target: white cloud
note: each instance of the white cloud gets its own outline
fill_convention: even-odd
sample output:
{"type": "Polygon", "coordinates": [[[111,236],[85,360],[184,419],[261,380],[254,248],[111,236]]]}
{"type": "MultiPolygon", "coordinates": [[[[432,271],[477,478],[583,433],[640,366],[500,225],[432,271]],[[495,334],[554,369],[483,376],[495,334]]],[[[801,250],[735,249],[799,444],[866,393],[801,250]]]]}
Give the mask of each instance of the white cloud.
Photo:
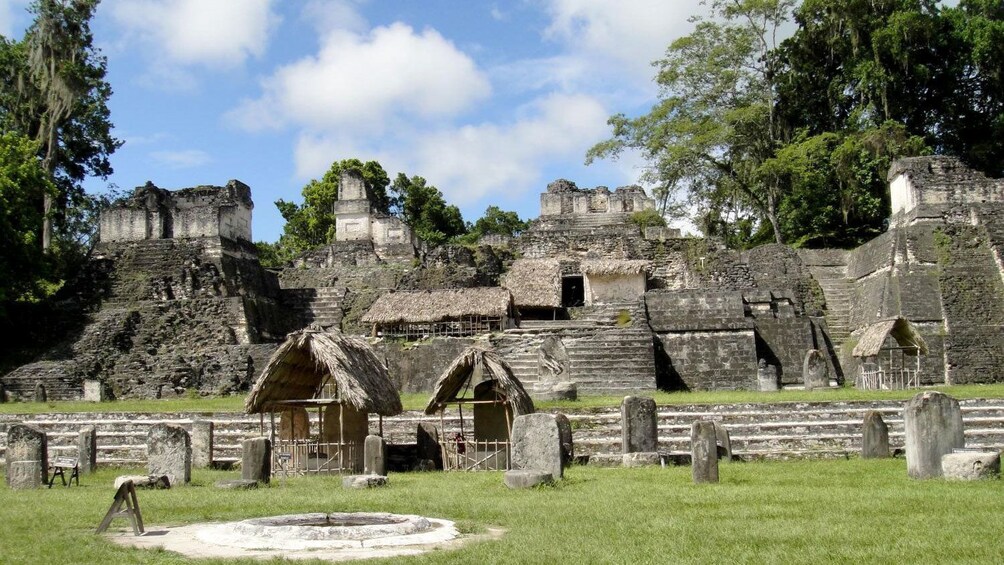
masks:
{"type": "Polygon", "coordinates": [[[608,111],[591,96],[555,94],[534,102],[514,123],[502,126],[490,123],[465,126],[424,136],[418,145],[416,169],[443,191],[448,200],[462,205],[495,193],[523,192],[540,181],[541,168],[548,162],[568,158],[580,160],[589,146],[605,134],[608,111]]]}
{"type": "Polygon", "coordinates": [[[188,150],[166,151],[157,151],[150,153],[150,157],[164,166],[174,169],[180,169],[193,168],[212,163],[212,157],[204,151],[191,149],[188,150]]]}
{"type": "Polygon", "coordinates": [[[396,23],[362,34],[341,30],[330,31],[324,38],[319,53],[281,68],[263,81],[263,94],[261,98],[245,101],[229,115],[230,119],[250,131],[291,124],[315,132],[349,127],[353,131],[379,132],[392,121],[452,117],[464,111],[489,94],[490,86],[486,77],[476,66],[473,60],[431,28],[418,33],[406,24],[396,23]]]}
{"type": "Polygon", "coordinates": [[[564,44],[569,51],[590,59],[596,64],[601,62],[624,67],[633,74],[649,79],[654,75],[649,63],[663,56],[668,45],[675,39],[689,33],[693,26],[687,21],[690,16],[707,11],[700,0],[624,0],[616,2],[605,0],[546,0],[547,8],[552,20],[545,32],[546,37],[564,44]]]}
{"type": "Polygon", "coordinates": [[[367,21],[358,11],[358,6],[365,0],[310,0],[301,12],[301,18],[322,34],[336,30],[352,31],[359,33],[365,32],[368,28],[367,21]]]}
{"type": "Polygon", "coordinates": [[[442,191],[448,201],[462,206],[489,196],[497,199],[514,197],[532,188],[539,188],[543,168],[552,161],[565,159],[580,162],[587,148],[605,133],[608,112],[599,102],[589,96],[555,94],[537,101],[521,111],[521,115],[509,124],[482,123],[428,132],[413,130],[394,138],[373,138],[368,142],[332,134],[302,134],[296,144],[295,155],[297,175],[302,179],[321,176],[335,159],[353,156],[364,160],[377,159],[392,177],[399,172],[421,175],[442,191]]]}
{"type": "Polygon", "coordinates": [[[264,54],[270,33],[280,20],[273,10],[273,0],[118,0],[111,4],[112,16],[130,38],[145,43],[155,59],[164,58],[175,64],[204,66],[210,68],[229,68],[241,65],[249,57],[259,57],[264,54]]]}

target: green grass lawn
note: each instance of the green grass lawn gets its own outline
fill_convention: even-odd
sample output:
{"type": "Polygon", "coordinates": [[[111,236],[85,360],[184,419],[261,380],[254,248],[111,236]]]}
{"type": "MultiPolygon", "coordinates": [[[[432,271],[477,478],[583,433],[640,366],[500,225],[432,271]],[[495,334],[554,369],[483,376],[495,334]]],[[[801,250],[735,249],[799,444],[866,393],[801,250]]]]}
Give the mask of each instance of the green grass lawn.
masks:
{"type": "MultiPolygon", "coordinates": [[[[182,398],[166,400],[128,400],[97,403],[80,401],[36,403],[32,402],[0,404],[0,414],[27,414],[57,412],[129,412],[158,413],[243,412],[245,395],[212,398],[182,398]]],[[[762,393],[749,391],[695,392],[671,392],[655,391],[638,393],[655,398],[658,405],[758,403],[797,401],[906,400],[917,394],[918,390],[878,391],[866,391],[847,386],[823,391],[785,391],[774,393],[762,393]]],[[[618,406],[624,396],[586,396],[576,401],[538,402],[537,409],[574,410],[618,406]]],[[[959,399],[972,398],[1004,398],[1004,384],[945,386],[936,388],[959,399]]],[[[405,410],[423,410],[428,402],[429,393],[403,393],[401,397],[405,410]]]]}
{"type": "MultiPolygon", "coordinates": [[[[1000,480],[972,483],[908,480],[904,460],[843,460],[722,464],[720,485],[692,485],[689,467],[633,469],[570,468],[560,486],[513,492],[503,487],[500,472],[392,474],[389,487],[364,491],[342,490],[338,476],[288,479],[256,491],[222,491],[210,486],[217,480],[236,476],[233,472],[195,471],[192,486],[164,491],[139,491],[139,501],[147,527],[305,512],[376,511],[417,514],[457,521],[462,532],[479,532],[496,525],[507,531],[501,539],[477,542],[455,551],[437,551],[411,559],[398,558],[376,563],[790,563],[999,563],[1004,552],[999,529],[1004,517],[1000,480]]],[[[25,491],[0,487],[0,561],[7,563],[183,563],[184,558],[164,551],[125,549],[92,533],[112,501],[112,479],[124,470],[104,470],[83,478],[82,486],[25,491]]],[[[129,522],[119,518],[112,527],[126,529],[129,522]]]]}

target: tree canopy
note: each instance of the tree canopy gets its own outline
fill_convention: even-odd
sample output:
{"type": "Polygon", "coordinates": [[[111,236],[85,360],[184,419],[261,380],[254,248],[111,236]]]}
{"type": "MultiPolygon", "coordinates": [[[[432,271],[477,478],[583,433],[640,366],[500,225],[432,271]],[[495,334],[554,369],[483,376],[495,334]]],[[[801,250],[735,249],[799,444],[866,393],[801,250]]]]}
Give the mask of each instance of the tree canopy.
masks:
{"type": "Polygon", "coordinates": [[[459,208],[454,205],[448,205],[439,189],[427,183],[426,179],[419,176],[409,177],[403,173],[399,173],[391,186],[391,192],[395,195],[396,201],[395,211],[412,229],[417,236],[431,246],[441,245],[465,234],[468,230],[459,208]]]}
{"type": "Polygon", "coordinates": [[[988,174],[999,175],[1004,167],[1004,7],[995,0],[962,0],[957,7],[943,8],[934,0],[804,0],[799,6],[792,0],[711,0],[709,17],[695,19],[694,32],[670,44],[665,58],[656,62],[661,98],[649,113],[632,119],[620,113],[610,118],[613,137],[591,148],[586,160],[616,156],[626,148],[639,149],[649,162],[648,180],[659,185],[663,197],[677,190],[685,196],[704,234],[721,236],[733,247],[773,240],[801,245],[853,245],[875,235],[890,212],[884,177],[893,158],[935,152],[957,155],[988,174]],[[779,43],[779,28],[793,17],[797,27],[792,36],[779,43]]]}
{"type": "Polygon", "coordinates": [[[0,126],[4,132],[16,132],[38,142],[38,153],[42,167],[51,177],[57,190],[36,195],[43,209],[41,246],[47,250],[58,237],[76,238],[71,228],[80,224],[66,217],[81,213],[77,208],[90,206],[81,184],[86,176],[105,178],[113,172],[108,158],[122,143],[111,134],[113,128],[107,103],[113,91],[106,80],[106,60],[94,46],[89,24],[99,0],[34,0],[29,9],[35,18],[22,41],[16,43],[0,38],[0,126]]]}

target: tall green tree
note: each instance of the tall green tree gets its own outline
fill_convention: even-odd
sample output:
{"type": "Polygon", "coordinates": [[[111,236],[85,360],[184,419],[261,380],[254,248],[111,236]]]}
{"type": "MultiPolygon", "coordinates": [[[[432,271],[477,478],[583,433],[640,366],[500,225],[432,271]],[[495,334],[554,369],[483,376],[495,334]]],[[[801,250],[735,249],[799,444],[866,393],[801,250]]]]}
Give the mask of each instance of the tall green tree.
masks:
{"type": "Polygon", "coordinates": [[[7,132],[0,135],[0,243],[3,247],[0,257],[0,300],[0,319],[4,316],[5,305],[13,301],[36,298],[42,294],[41,286],[46,276],[46,259],[40,252],[42,210],[37,204],[39,194],[55,193],[56,189],[37,157],[37,143],[19,134],[7,132]]]}
{"type": "Polygon", "coordinates": [[[649,162],[648,180],[670,191],[677,186],[683,186],[693,203],[710,215],[704,223],[706,232],[723,223],[720,219],[732,215],[731,220],[766,221],[776,241],[783,242],[778,213],[781,197],[779,182],[759,169],[773,155],[781,141],[781,129],[774,105],[775,58],[769,56],[779,43],[779,28],[789,17],[796,0],[712,0],[710,18],[695,18],[695,31],[669,45],[665,58],[655,62],[661,94],[659,103],[646,115],[631,119],[620,113],[609,120],[614,137],[593,147],[587,154],[587,163],[596,158],[615,157],[626,148],[639,149],[649,162]]]}
{"type": "Polygon", "coordinates": [[[260,248],[278,261],[287,260],[304,251],[331,242],[335,236],[335,219],[333,207],[337,200],[340,178],[343,171],[352,170],[359,172],[362,176],[373,207],[379,213],[390,213],[394,201],[387,191],[390,180],[382,166],[376,161],[363,162],[358,159],[352,158],[334,162],[321,179],[312,179],[302,188],[303,204],[298,204],[280,199],[275,204],[286,222],[278,242],[267,250],[259,243],[260,248]]]}
{"type": "Polygon", "coordinates": [[[412,229],[416,235],[431,246],[438,246],[465,234],[467,229],[460,211],[456,206],[447,204],[441,192],[434,186],[428,185],[426,180],[418,175],[410,177],[400,172],[391,186],[391,191],[399,203],[395,208],[396,212],[412,229]]]}
{"type": "Polygon", "coordinates": [[[107,102],[113,92],[106,80],[106,60],[94,46],[89,24],[99,0],[35,0],[29,8],[35,18],[24,39],[15,43],[4,40],[0,43],[0,69],[4,76],[0,98],[0,123],[5,131],[16,131],[37,141],[42,167],[52,178],[57,190],[38,195],[43,210],[41,247],[48,250],[52,244],[54,233],[73,224],[64,221],[68,209],[87,200],[80,183],[88,176],[106,178],[113,171],[108,158],[122,143],[111,135],[112,127],[107,102]]]}

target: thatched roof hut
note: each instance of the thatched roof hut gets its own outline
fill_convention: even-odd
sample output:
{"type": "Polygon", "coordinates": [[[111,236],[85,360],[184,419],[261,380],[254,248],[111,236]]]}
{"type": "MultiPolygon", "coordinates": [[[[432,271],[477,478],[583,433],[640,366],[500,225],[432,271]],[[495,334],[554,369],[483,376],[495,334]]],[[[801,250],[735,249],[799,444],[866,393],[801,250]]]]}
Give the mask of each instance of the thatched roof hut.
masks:
{"type": "Polygon", "coordinates": [[[475,344],[460,354],[441,375],[435,384],[433,394],[425,410],[426,414],[432,415],[443,410],[448,403],[455,401],[467,386],[476,368],[481,365],[483,379],[495,381],[497,389],[503,393],[514,415],[529,414],[535,412],[532,400],[520,382],[514,375],[506,362],[494,351],[482,345],[475,344]]]}
{"type": "Polygon", "coordinates": [[[885,320],[871,324],[865,328],[853,350],[852,355],[859,358],[872,357],[878,355],[883,349],[883,345],[887,337],[892,336],[907,355],[925,355],[929,352],[927,345],[915,327],[906,318],[898,317],[893,319],[885,320]]]}
{"type": "Polygon", "coordinates": [[[245,403],[246,413],[260,413],[272,410],[278,402],[313,399],[327,378],[334,382],[340,401],[360,411],[387,416],[399,414],[403,410],[398,392],[389,377],[386,367],[366,341],[337,333],[308,329],[289,334],[286,340],[271,357],[252,389],[245,403]]]}
{"type": "Polygon", "coordinates": [[[581,263],[581,273],[588,275],[635,275],[643,273],[650,267],[651,262],[644,260],[586,260],[581,263]]]}
{"type": "Polygon", "coordinates": [[[499,287],[478,287],[473,288],[394,292],[381,295],[362,318],[363,323],[384,325],[430,323],[473,317],[496,318],[506,319],[512,311],[513,299],[509,290],[499,287]]]}
{"type": "Polygon", "coordinates": [[[521,259],[514,261],[501,284],[511,291],[516,305],[522,308],[557,308],[561,307],[562,270],[560,261],[552,259],[521,259]]]}

